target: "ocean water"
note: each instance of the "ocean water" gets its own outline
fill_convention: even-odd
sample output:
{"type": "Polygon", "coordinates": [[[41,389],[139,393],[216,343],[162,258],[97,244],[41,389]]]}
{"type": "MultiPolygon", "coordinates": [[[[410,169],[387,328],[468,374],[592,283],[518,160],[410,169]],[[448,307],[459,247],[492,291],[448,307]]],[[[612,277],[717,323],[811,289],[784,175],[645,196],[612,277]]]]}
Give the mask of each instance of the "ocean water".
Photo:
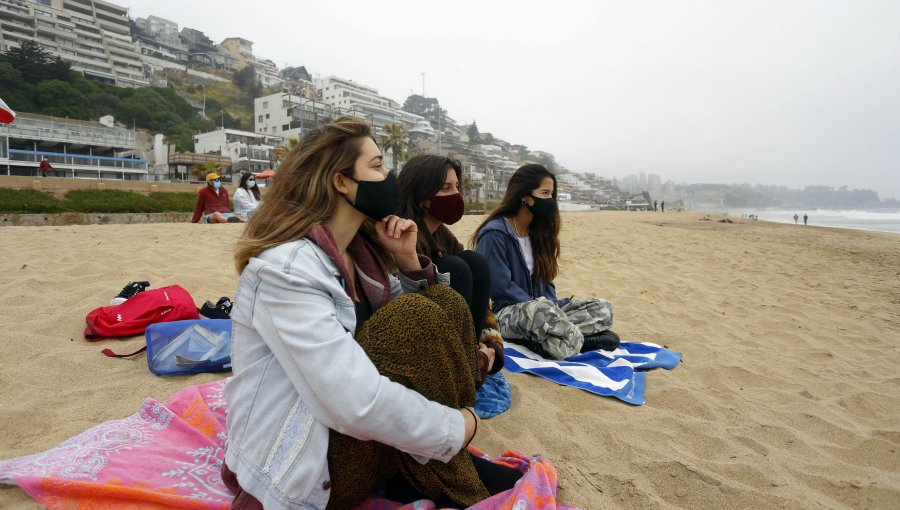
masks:
{"type": "Polygon", "coordinates": [[[758,214],[758,219],[782,223],[794,223],[793,215],[797,214],[799,218],[798,223],[802,225],[804,212],[809,216],[808,224],[810,225],[896,233],[900,233],[900,211],[894,210],[868,211],[862,210],[820,210],[771,210],[749,211],[750,214],[758,214]]]}

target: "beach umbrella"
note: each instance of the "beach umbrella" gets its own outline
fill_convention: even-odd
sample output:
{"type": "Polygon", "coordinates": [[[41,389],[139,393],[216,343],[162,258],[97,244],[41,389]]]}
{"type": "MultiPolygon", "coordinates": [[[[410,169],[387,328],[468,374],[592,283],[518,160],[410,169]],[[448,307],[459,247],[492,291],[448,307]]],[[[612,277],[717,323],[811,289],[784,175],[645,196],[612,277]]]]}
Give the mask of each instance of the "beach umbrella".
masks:
{"type": "Polygon", "coordinates": [[[12,122],[16,118],[16,114],[0,97],[0,123],[8,124],[12,122]]]}
{"type": "Polygon", "coordinates": [[[275,171],[273,169],[269,168],[257,173],[256,177],[260,179],[267,179],[272,177],[275,175],[275,171]]]}

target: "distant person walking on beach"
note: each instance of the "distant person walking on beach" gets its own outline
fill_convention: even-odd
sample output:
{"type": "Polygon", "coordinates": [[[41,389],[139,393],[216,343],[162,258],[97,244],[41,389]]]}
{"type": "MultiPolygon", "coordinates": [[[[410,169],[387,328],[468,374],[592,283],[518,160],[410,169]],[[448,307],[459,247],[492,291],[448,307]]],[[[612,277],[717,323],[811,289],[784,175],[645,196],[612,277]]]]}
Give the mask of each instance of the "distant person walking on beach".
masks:
{"type": "Polygon", "coordinates": [[[207,186],[202,189],[198,192],[198,199],[192,219],[192,223],[196,223],[201,222],[206,224],[215,223],[232,223],[243,222],[243,220],[230,211],[229,204],[229,197],[227,189],[221,186],[221,178],[217,173],[213,172],[206,176],[206,180],[207,186]]]}
{"type": "Polygon", "coordinates": [[[805,212],[803,216],[804,225],[806,226],[808,221],[808,216],[805,212]]]}
{"type": "Polygon", "coordinates": [[[793,217],[795,224],[798,224],[799,217],[798,214],[795,213],[795,215],[793,217]]]}
{"type": "Polygon", "coordinates": [[[501,203],[475,231],[476,250],[489,261],[493,309],[503,338],[521,343],[549,358],[564,359],[586,350],[613,349],[618,345],[618,337],[609,331],[613,321],[612,303],[604,299],[575,300],[570,298],[557,299],[554,281],[559,269],[561,219],[556,201],[557,191],[555,175],[539,164],[528,164],[518,169],[510,179],[506,193],[501,203]]]}
{"type": "Polygon", "coordinates": [[[50,164],[49,160],[45,157],[43,157],[39,165],[39,171],[41,177],[46,177],[48,172],[52,170],[55,174],[55,168],[50,164]]]}
{"type": "Polygon", "coordinates": [[[665,210],[665,203],[666,202],[662,201],[660,203],[660,212],[664,212],[665,210]]]}
{"type": "Polygon", "coordinates": [[[657,200],[654,200],[653,204],[653,208],[654,212],[657,212],[658,210],[658,204],[657,200]]]}

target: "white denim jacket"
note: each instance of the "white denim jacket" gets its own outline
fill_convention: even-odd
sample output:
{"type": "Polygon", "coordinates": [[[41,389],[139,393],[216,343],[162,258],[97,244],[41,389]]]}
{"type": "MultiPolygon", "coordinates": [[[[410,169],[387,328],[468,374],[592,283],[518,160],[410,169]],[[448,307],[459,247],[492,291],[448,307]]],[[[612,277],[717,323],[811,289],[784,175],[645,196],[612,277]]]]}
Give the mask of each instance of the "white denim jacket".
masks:
{"type": "MultiPolygon", "coordinates": [[[[228,403],[226,464],[237,476],[241,488],[259,500],[266,509],[325,509],[331,489],[327,459],[329,428],[362,440],[374,440],[396,447],[424,463],[433,458],[447,463],[462,447],[466,429],[462,415],[380,375],[352,334],[356,329],[355,307],[343,288],[339,270],[325,252],[306,238],[272,248],[252,259],[241,274],[232,310],[233,332],[233,374],[224,391],[228,403]]],[[[399,279],[391,276],[391,297],[425,288],[427,281],[411,281],[401,274],[399,279]]],[[[437,273],[439,283],[449,283],[449,275],[437,273]]]]}

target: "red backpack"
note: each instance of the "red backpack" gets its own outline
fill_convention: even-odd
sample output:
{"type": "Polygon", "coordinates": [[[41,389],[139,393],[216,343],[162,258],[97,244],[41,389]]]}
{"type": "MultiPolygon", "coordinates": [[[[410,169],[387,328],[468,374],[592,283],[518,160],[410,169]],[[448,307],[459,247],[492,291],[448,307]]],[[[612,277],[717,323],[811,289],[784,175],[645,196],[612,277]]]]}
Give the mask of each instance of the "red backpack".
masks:
{"type": "Polygon", "coordinates": [[[106,338],[128,337],[143,334],[149,325],[155,323],[192,319],[199,319],[198,311],[191,295],[184,289],[176,285],[140,292],[120,305],[99,307],[86,315],[86,328],[84,332],[84,338],[89,341],[96,341],[106,338]]]}

